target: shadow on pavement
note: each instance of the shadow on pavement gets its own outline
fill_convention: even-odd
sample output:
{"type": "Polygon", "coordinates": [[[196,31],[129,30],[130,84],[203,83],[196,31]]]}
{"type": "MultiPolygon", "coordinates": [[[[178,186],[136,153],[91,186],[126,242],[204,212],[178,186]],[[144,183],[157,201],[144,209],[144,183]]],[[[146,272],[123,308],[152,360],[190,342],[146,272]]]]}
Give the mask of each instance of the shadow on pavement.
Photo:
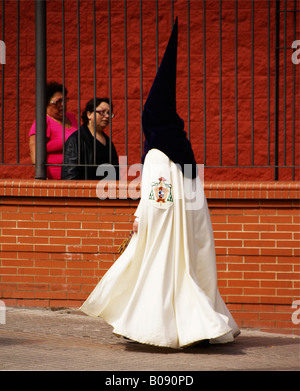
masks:
{"type": "Polygon", "coordinates": [[[251,335],[244,336],[241,334],[232,342],[224,344],[210,344],[205,341],[199,343],[182,349],[178,349],[167,348],[143,344],[137,342],[124,340],[119,344],[124,346],[127,351],[135,352],[169,354],[204,354],[208,355],[212,354],[237,355],[243,355],[247,349],[258,348],[269,348],[271,349],[277,346],[300,345],[300,341],[299,337],[292,337],[273,335],[262,335],[264,336],[251,335]]]}

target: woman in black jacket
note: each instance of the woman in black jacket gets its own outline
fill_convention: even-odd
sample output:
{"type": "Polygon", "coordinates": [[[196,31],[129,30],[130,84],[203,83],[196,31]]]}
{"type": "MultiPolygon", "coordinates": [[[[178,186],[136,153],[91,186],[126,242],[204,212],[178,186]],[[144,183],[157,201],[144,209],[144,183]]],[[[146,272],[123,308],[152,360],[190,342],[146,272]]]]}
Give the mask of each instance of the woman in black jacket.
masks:
{"type": "Polygon", "coordinates": [[[82,115],[83,125],[69,137],[65,144],[65,154],[64,165],[62,169],[61,179],[82,180],[100,180],[104,178],[115,180],[119,180],[119,165],[118,156],[114,145],[107,135],[103,131],[109,124],[110,118],[115,117],[110,112],[110,103],[108,98],[93,98],[87,104],[85,110],[82,115]],[[97,169],[99,165],[108,165],[107,170],[102,167],[97,176],[97,169]],[[94,106],[97,109],[94,111],[94,106]]]}

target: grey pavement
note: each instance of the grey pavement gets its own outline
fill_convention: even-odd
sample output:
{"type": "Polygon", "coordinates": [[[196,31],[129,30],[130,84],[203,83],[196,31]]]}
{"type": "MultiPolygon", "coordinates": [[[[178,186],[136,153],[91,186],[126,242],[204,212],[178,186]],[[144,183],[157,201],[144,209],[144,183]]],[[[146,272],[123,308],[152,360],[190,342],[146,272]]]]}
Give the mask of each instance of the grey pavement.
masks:
{"type": "Polygon", "coordinates": [[[0,324],[0,371],[140,371],[300,371],[300,338],[296,336],[266,333],[255,329],[242,329],[240,334],[233,343],[221,345],[195,346],[180,350],[155,347],[129,342],[114,335],[111,326],[107,325],[102,319],[89,317],[74,309],[62,309],[56,310],[36,308],[23,308],[7,307],[5,324],[0,324]]]}

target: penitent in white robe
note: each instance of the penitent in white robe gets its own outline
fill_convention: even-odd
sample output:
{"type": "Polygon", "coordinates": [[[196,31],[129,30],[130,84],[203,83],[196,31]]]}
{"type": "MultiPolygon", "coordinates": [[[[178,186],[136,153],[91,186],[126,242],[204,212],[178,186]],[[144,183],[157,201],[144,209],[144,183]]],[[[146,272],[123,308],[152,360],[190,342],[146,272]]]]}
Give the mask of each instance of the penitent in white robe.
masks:
{"type": "Polygon", "coordinates": [[[138,234],[134,234],[127,248],[103,277],[80,309],[87,314],[105,319],[113,328],[114,333],[142,343],[165,347],[180,348],[190,345],[202,340],[208,340],[212,343],[231,342],[239,333],[239,329],[221,297],[218,290],[214,240],[210,217],[200,178],[190,179],[184,177],[181,170],[161,151],[152,148],[147,154],[144,164],[142,180],[141,198],[136,214],[139,218],[138,234]]]}

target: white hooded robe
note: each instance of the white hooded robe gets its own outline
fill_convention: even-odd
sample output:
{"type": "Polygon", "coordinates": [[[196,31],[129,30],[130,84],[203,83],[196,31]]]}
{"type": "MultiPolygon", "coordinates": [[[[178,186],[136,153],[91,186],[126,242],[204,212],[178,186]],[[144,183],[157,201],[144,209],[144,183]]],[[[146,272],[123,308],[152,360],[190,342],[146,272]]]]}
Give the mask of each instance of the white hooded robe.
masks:
{"type": "Polygon", "coordinates": [[[138,234],[134,234],[127,248],[103,277],[80,309],[87,314],[105,319],[113,328],[114,333],[142,343],[165,347],[180,348],[190,345],[202,340],[208,340],[212,343],[231,342],[240,332],[234,320],[220,295],[217,285],[216,259],[212,227],[206,200],[200,178],[191,179],[184,177],[182,171],[163,152],[152,148],[145,157],[142,179],[141,199],[136,214],[139,218],[138,234]]]}

